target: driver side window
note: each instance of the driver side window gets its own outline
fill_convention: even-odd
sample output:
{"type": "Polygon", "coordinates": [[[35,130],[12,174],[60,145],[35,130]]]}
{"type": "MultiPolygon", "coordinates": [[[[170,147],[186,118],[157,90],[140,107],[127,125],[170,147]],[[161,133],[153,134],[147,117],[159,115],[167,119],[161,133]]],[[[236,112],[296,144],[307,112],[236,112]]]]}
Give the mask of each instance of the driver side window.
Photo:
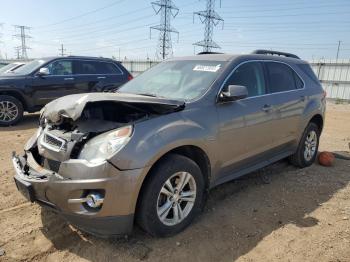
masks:
{"type": "Polygon", "coordinates": [[[258,96],[261,95],[266,94],[265,80],[264,76],[263,65],[259,62],[248,62],[238,67],[233,73],[228,80],[225,87],[229,85],[241,85],[246,87],[248,91],[248,97],[258,96]]]}
{"type": "Polygon", "coordinates": [[[55,61],[49,64],[47,67],[49,71],[49,75],[71,75],[73,74],[72,69],[72,61],[66,60],[57,60],[59,61],[55,61]]]}

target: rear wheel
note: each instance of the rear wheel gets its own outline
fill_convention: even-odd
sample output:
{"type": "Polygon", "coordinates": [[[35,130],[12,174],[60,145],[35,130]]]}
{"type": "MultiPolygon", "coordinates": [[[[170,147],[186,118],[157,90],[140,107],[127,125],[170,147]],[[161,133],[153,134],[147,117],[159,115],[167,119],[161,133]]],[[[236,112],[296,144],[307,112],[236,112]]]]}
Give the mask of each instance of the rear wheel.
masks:
{"type": "Polygon", "coordinates": [[[161,237],[174,235],[178,233],[188,226],[200,211],[203,203],[204,181],[201,171],[197,164],[192,160],[186,157],[179,155],[169,155],[157,165],[150,175],[151,176],[146,182],[140,196],[140,201],[138,205],[137,220],[139,225],[146,231],[152,235],[161,237]]]}
{"type": "Polygon", "coordinates": [[[319,144],[320,131],[318,127],[315,123],[311,122],[310,122],[306,128],[299,143],[296,153],[292,155],[289,159],[292,164],[296,166],[301,168],[309,166],[313,164],[316,158],[319,144]]]}
{"type": "Polygon", "coordinates": [[[0,95],[0,125],[3,126],[8,126],[16,124],[23,116],[23,106],[21,102],[17,99],[14,97],[6,95],[0,95]]]}

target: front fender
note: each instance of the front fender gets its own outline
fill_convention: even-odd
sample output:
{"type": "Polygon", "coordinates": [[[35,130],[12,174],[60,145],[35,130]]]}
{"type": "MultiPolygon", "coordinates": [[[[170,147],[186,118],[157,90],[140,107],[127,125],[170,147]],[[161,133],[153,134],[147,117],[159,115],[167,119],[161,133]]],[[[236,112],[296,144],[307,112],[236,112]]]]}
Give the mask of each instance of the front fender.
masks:
{"type": "Polygon", "coordinates": [[[196,116],[195,120],[186,112],[178,112],[161,116],[136,124],[133,136],[127,146],[110,160],[114,165],[123,170],[141,168],[151,166],[166,153],[176,148],[187,145],[195,146],[201,149],[208,155],[209,159],[213,158],[210,152],[214,152],[216,145],[216,126],[212,121],[216,121],[216,116],[215,111],[201,116],[196,116]]]}

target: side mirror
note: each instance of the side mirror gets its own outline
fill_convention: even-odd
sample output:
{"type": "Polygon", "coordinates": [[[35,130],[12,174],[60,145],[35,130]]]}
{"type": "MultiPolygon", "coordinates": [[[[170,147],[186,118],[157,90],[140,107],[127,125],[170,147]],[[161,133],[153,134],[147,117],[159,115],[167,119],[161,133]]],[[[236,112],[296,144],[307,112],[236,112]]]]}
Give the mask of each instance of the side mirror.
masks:
{"type": "Polygon", "coordinates": [[[219,97],[220,101],[226,102],[233,101],[234,101],[248,97],[248,91],[246,87],[245,86],[237,85],[229,85],[226,89],[221,92],[219,97]]]}
{"type": "Polygon", "coordinates": [[[50,74],[49,69],[45,67],[41,67],[43,68],[40,68],[38,73],[36,74],[40,76],[45,76],[50,74]]]}

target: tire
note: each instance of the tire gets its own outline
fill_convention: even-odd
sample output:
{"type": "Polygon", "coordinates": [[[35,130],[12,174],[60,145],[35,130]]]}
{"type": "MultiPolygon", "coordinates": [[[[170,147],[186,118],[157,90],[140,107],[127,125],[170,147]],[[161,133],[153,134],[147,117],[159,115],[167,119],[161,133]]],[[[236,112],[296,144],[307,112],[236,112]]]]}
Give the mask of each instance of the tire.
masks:
{"type": "Polygon", "coordinates": [[[136,214],[137,222],[141,228],[153,236],[162,237],[172,236],[184,230],[201,211],[204,201],[204,191],[205,185],[203,176],[199,167],[193,160],[181,155],[172,154],[161,160],[150,173],[150,177],[146,180],[139,197],[139,201],[136,214]],[[181,189],[179,182],[183,177],[187,177],[189,182],[181,189]],[[169,186],[164,184],[169,181],[174,189],[172,194],[169,186]],[[161,190],[167,191],[171,195],[161,194],[161,190]],[[180,188],[180,191],[176,194],[175,188],[180,188]],[[184,199],[192,199],[193,201],[188,201],[184,199]],[[182,213],[182,220],[179,218],[182,213]],[[176,213],[181,214],[176,217],[176,213]]]}
{"type": "Polygon", "coordinates": [[[290,163],[297,167],[303,168],[311,165],[314,163],[317,156],[320,135],[320,131],[318,127],[315,123],[311,122],[310,122],[304,131],[304,132],[301,138],[296,152],[292,155],[289,158],[290,163]],[[316,138],[316,142],[315,140],[311,145],[310,139],[313,133],[316,138]],[[310,154],[306,153],[307,149],[307,146],[310,151],[310,154]]]}
{"type": "Polygon", "coordinates": [[[0,95],[0,126],[9,126],[14,125],[19,122],[22,118],[23,116],[23,106],[21,102],[19,100],[14,97],[6,95],[0,95]]]}

